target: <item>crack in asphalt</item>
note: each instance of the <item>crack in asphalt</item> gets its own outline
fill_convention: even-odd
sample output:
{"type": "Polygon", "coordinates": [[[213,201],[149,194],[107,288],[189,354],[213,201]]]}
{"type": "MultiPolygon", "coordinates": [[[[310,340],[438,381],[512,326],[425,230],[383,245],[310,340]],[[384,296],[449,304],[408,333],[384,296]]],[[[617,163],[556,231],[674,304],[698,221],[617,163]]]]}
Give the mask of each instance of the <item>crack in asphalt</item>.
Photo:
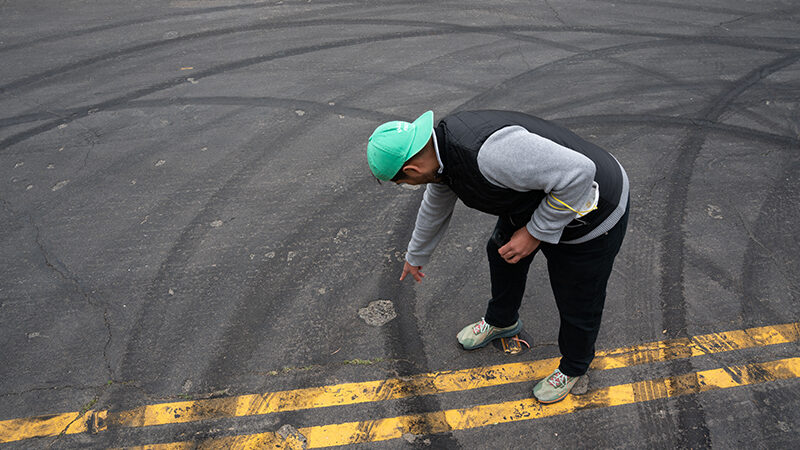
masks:
{"type": "MultiPolygon", "coordinates": [[[[76,387],[71,385],[51,387],[38,387],[19,392],[0,394],[0,398],[50,390],[74,389],[78,390],[99,389],[93,399],[85,406],[82,414],[65,426],[61,433],[48,444],[48,448],[52,447],[66,432],[72,424],[81,419],[89,412],[91,406],[95,405],[113,382],[113,375],[108,356],[108,351],[113,335],[108,315],[108,306],[98,304],[93,301],[90,294],[82,287],[79,279],[74,275],[56,258],[51,255],[42,240],[41,228],[36,223],[31,214],[24,215],[34,232],[34,241],[44,260],[45,265],[62,279],[73,286],[74,290],[85,300],[87,304],[96,309],[102,308],[104,325],[108,335],[103,351],[103,359],[105,363],[105,368],[112,383],[99,386],[76,387]]],[[[0,202],[8,213],[14,217],[20,218],[24,216],[19,214],[6,199],[0,197],[0,202]]]]}
{"type": "Polygon", "coordinates": [[[548,0],[544,0],[545,5],[552,11],[555,16],[556,20],[560,23],[564,25],[568,25],[567,24],[560,16],[557,10],[552,6],[548,0]]]}
{"type": "MultiPolygon", "coordinates": [[[[104,324],[107,331],[108,337],[104,348],[103,357],[106,364],[106,369],[110,378],[113,375],[108,358],[107,351],[113,336],[110,322],[108,316],[108,306],[102,306],[94,302],[88,292],[82,287],[79,279],[70,273],[69,269],[64,266],[57,258],[52,257],[42,241],[40,228],[36,223],[31,215],[27,215],[28,221],[35,232],[35,241],[45,261],[45,265],[67,282],[72,285],[76,292],[85,299],[87,303],[94,308],[102,308],[104,324]]],[[[8,202],[4,201],[5,205],[8,202]]]]}
{"type": "MultiPolygon", "coordinates": [[[[73,286],[76,292],[84,298],[88,304],[94,308],[101,308],[101,306],[93,302],[90,295],[81,287],[78,278],[71,274],[67,268],[56,259],[56,260],[63,269],[59,269],[51,260],[50,255],[41,240],[41,232],[40,228],[34,221],[32,216],[28,215],[28,219],[35,232],[35,241],[45,260],[45,264],[62,278],[73,286]]],[[[103,314],[103,320],[108,334],[108,338],[104,347],[103,354],[103,358],[106,370],[111,379],[113,375],[108,356],[107,351],[112,339],[112,332],[110,323],[108,319],[108,306],[102,306],[103,314]]],[[[91,406],[81,414],[68,424],[65,427],[49,444],[47,448],[51,448],[55,443],[65,435],[70,426],[77,421],[81,420],[89,411],[91,406]]],[[[89,404],[93,406],[106,391],[109,385],[100,386],[100,392],[96,393],[93,399],[89,404]]]]}
{"type": "Polygon", "coordinates": [[[59,434],[53,438],[47,446],[47,448],[52,448],[66,433],[69,428],[76,422],[82,419],[91,411],[91,407],[95,405],[99,399],[101,394],[96,394],[94,398],[84,405],[80,415],[66,425],[62,431],[59,434]]]}

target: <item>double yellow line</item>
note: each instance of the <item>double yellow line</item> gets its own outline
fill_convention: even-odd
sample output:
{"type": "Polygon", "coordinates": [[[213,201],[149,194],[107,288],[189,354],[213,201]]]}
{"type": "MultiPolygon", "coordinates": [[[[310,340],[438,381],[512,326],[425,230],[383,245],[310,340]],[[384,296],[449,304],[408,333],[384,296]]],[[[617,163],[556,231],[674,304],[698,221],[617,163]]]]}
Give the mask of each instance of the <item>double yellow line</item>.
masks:
{"type": "MultiPolygon", "coordinates": [[[[406,433],[422,435],[474,428],[510,422],[528,420],[567,414],[582,410],[615,406],[770,381],[800,377],[800,357],[783,360],[703,371],[680,376],[614,386],[595,390],[580,396],[570,396],[557,404],[543,405],[530,398],[463,409],[453,409],[444,411],[357,422],[302,428],[298,430],[307,440],[307,448],[318,448],[368,442],[374,442],[400,438],[406,433]]],[[[181,442],[134,447],[128,449],[167,450],[236,448],[241,449],[260,449],[267,448],[280,449],[301,448],[297,439],[284,439],[276,433],[269,432],[257,434],[210,439],[201,443],[181,442]]]]}
{"type": "MultiPolygon", "coordinates": [[[[558,364],[558,358],[515,363],[461,370],[429,373],[408,377],[203,400],[162,403],[116,412],[103,410],[60,414],[0,421],[0,443],[39,437],[91,432],[98,433],[110,428],[140,427],[265,414],[287,411],[362,403],[466,390],[536,380],[548,375],[558,364]]],[[[684,375],[601,388],[580,396],[571,396],[557,404],[544,406],[529,398],[496,404],[357,422],[302,428],[298,431],[307,438],[308,448],[315,448],[400,438],[404,433],[427,434],[478,427],[500,423],[566,414],[583,409],[613,406],[776,380],[800,377],[800,357],[775,361],[701,371],[684,375]]],[[[800,337],[800,323],[785,324],[695,336],[690,338],[661,341],[598,353],[592,365],[595,371],[797,341],[800,337]]],[[[244,448],[290,448],[296,443],[273,432],[211,439],[201,442],[180,442],[147,446],[138,448],[166,449],[239,447],[244,448]]]]}

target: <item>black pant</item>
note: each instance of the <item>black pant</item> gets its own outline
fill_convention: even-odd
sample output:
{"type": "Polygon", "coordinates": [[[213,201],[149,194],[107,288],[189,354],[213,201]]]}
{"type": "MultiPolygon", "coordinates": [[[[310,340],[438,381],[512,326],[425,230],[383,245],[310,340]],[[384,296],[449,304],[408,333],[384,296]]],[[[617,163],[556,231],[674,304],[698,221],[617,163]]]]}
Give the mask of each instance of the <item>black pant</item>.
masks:
{"type": "Polygon", "coordinates": [[[518,312],[524,292],[529,268],[536,253],[541,250],[546,258],[550,282],[560,315],[559,346],[562,357],[559,368],[567,376],[579,376],[585,373],[594,357],[595,351],[594,345],[599,331],[606,294],[607,282],[612,270],[614,260],[620,248],[627,228],[629,205],[628,210],[615,226],[605,234],[581,244],[550,244],[542,242],[536,252],[514,264],[507,263],[498,253],[499,249],[521,225],[515,225],[502,216],[498,221],[494,232],[487,245],[487,250],[490,268],[492,298],[489,303],[485,317],[487,324],[502,327],[513,325],[519,318],[518,312]]]}

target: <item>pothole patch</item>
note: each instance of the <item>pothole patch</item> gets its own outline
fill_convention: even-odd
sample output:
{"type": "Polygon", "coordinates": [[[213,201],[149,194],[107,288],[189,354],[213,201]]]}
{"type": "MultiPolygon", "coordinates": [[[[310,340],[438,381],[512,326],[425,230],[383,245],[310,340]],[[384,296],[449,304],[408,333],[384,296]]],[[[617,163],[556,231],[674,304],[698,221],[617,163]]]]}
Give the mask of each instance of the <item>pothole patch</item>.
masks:
{"type": "Polygon", "coordinates": [[[393,304],[390,300],[377,300],[370,303],[367,307],[359,309],[358,313],[359,317],[365,321],[368,325],[375,326],[381,326],[387,323],[397,317],[393,304]]]}

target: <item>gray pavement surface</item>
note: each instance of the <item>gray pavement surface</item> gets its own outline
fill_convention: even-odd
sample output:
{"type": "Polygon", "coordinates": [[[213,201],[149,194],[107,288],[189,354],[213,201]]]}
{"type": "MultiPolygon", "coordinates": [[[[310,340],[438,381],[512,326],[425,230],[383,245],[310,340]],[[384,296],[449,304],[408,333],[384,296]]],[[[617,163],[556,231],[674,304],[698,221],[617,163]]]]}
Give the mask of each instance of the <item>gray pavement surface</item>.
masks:
{"type": "MultiPolygon", "coordinates": [[[[492,347],[465,353],[454,342],[458,329],[482,316],[489,293],[485,245],[495,219],[459,205],[421,285],[397,280],[422,191],[375,183],[364,160],[366,138],[384,120],[412,119],[429,108],[439,117],[463,109],[512,109],[555,120],[609,150],[623,163],[631,179],[631,224],[611,281],[598,348],[609,349],[659,340],[800,321],[800,209],[800,4],[796,1],[575,0],[422,2],[418,1],[84,1],[0,0],[0,420],[98,408],[120,410],[177,399],[257,393],[499,364],[511,359],[492,347]],[[369,326],[358,312],[378,300],[391,300],[395,319],[369,326]]],[[[795,379],[435,435],[364,444],[359,448],[674,448],[792,448],[800,441],[800,383],[795,379]]],[[[533,384],[524,383],[452,394],[206,422],[43,438],[7,444],[8,448],[115,447],[279,430],[284,423],[299,427],[464,407],[527,397],[533,384]]],[[[591,374],[591,388],[736,364],[799,356],[796,343],[591,374]]],[[[542,257],[533,267],[521,315],[534,348],[520,358],[541,359],[557,356],[557,316],[542,257]]]]}

